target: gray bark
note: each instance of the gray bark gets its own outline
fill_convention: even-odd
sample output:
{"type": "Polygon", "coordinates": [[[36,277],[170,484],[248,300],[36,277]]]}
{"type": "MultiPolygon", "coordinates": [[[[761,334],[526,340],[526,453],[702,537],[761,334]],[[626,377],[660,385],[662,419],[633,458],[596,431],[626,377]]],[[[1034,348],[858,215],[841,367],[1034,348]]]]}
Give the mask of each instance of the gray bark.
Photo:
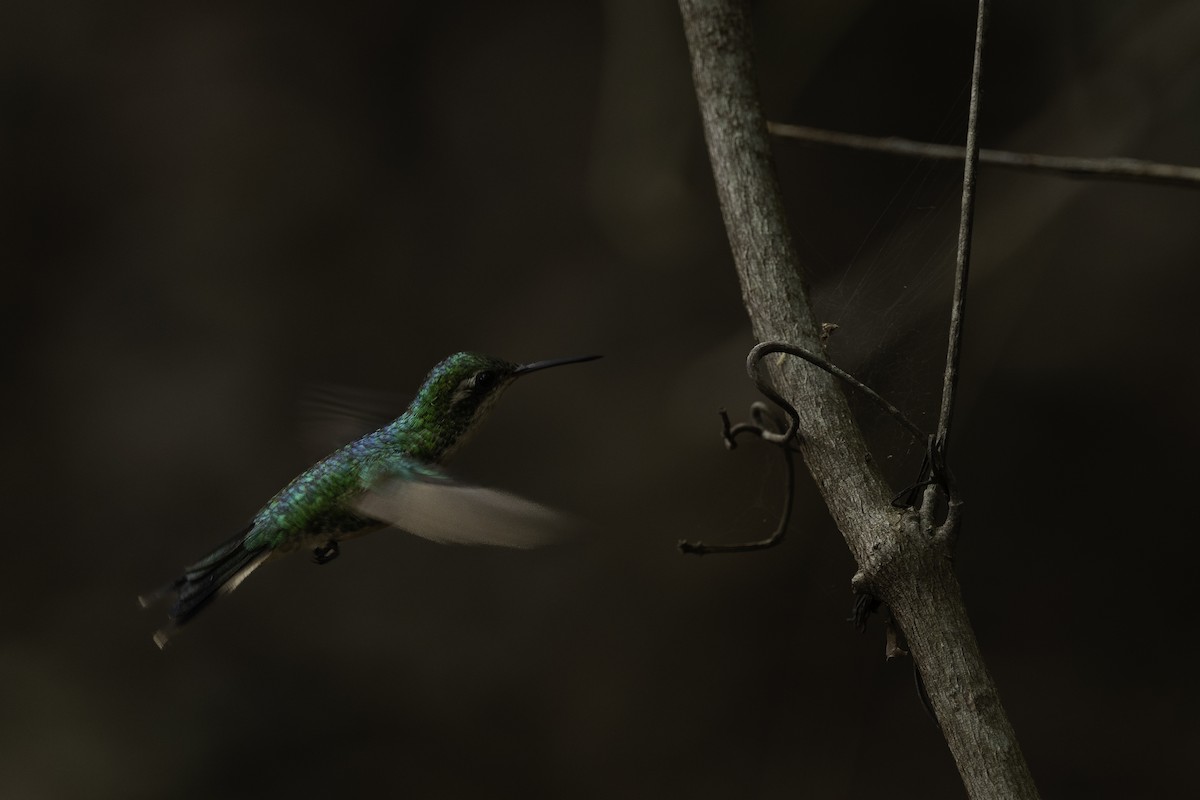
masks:
{"type": "MultiPolygon", "coordinates": [[[[916,512],[896,510],[890,504],[891,492],[879,472],[835,378],[799,359],[767,359],[776,390],[799,411],[803,457],[860,569],[853,583],[886,602],[903,630],[968,793],[973,798],[1037,798],[1037,792],[971,628],[952,563],[949,538],[923,528],[916,512]]],[[[745,304],[758,341],[782,341],[822,353],[820,332],[785,217],[754,75],[748,12],[741,0],[680,0],[706,139],[721,206],[745,304]]]]}

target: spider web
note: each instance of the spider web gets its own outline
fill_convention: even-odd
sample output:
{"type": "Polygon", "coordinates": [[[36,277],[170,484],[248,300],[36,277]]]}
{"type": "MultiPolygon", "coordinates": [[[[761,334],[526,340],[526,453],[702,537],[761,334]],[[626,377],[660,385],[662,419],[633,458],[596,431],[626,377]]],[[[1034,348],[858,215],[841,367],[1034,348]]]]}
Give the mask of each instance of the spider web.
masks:
{"type": "MultiPolygon", "coordinates": [[[[829,214],[848,213],[870,221],[845,234],[847,242],[855,242],[848,258],[833,259],[816,253],[816,268],[812,275],[814,306],[820,320],[838,325],[828,343],[829,358],[897,405],[910,419],[930,432],[935,428],[940,397],[954,268],[962,177],[962,164],[931,160],[900,161],[886,156],[849,152],[838,161],[840,168],[866,177],[852,201],[856,207],[830,207],[829,214]]],[[[887,477],[898,490],[915,479],[925,447],[856,392],[847,390],[848,398],[887,477]]],[[[965,139],[967,83],[932,139],[958,145],[965,139]]],[[[806,235],[802,226],[796,226],[801,249],[812,259],[815,235],[806,235]]]]}

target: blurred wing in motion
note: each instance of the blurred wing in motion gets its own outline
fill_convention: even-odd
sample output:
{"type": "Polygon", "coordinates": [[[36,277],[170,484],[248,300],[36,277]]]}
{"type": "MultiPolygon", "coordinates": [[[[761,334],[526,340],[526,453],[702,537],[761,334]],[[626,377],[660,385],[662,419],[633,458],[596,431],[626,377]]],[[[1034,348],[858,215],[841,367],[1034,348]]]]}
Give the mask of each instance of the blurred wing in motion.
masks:
{"type": "Polygon", "coordinates": [[[411,398],[392,393],[330,384],[317,384],[306,387],[299,403],[298,414],[305,447],[313,458],[321,457],[385,425],[401,413],[411,398]]]}
{"type": "Polygon", "coordinates": [[[563,538],[577,524],[568,516],[541,505],[506,492],[456,483],[446,478],[423,478],[407,479],[394,477],[380,480],[353,504],[358,513],[385,522],[408,532],[436,542],[526,548],[541,546],[563,538]]]}

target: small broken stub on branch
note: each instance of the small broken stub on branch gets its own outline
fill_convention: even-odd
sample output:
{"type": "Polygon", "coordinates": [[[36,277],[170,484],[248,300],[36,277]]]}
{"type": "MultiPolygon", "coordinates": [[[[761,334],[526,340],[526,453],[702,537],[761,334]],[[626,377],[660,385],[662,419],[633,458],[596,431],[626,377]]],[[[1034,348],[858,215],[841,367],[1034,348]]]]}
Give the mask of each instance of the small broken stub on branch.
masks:
{"type": "Polygon", "coordinates": [[[854,585],[855,601],[849,622],[853,623],[860,633],[865,632],[867,621],[872,614],[884,607],[885,637],[885,659],[890,661],[895,658],[908,656],[905,637],[890,611],[877,597],[860,585],[854,585]]]}
{"type": "Polygon", "coordinates": [[[904,647],[905,642],[903,634],[900,630],[894,619],[889,612],[886,625],[885,659],[890,661],[894,658],[903,657],[910,655],[904,647]]]}
{"type": "Polygon", "coordinates": [[[865,633],[868,618],[880,608],[881,601],[859,583],[857,574],[852,582],[854,593],[854,603],[851,614],[847,621],[852,623],[859,633],[865,633]]]}
{"type": "Polygon", "coordinates": [[[837,323],[827,322],[821,323],[820,341],[823,343],[827,342],[830,338],[840,327],[837,323]]]}

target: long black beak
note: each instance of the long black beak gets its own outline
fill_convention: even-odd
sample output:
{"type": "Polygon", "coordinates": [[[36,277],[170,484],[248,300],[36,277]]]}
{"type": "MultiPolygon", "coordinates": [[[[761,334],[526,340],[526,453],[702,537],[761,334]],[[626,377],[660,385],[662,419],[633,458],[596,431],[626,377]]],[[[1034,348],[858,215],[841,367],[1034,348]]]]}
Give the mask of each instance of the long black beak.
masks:
{"type": "Polygon", "coordinates": [[[513,374],[517,376],[544,369],[568,364],[584,362],[594,360],[602,357],[598,355],[589,355],[539,361],[519,366],[513,374]]]}

